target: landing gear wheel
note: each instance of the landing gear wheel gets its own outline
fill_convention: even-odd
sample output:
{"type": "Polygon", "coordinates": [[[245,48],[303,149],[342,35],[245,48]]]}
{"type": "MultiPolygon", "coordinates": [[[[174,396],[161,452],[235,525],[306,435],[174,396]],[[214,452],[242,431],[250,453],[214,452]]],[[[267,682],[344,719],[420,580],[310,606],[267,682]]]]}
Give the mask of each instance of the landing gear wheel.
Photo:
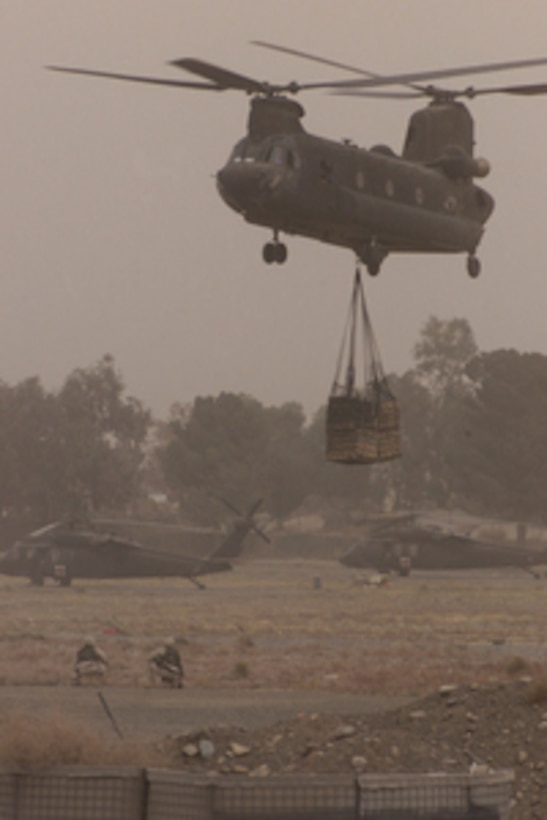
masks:
{"type": "Polygon", "coordinates": [[[268,264],[276,263],[278,264],[282,264],[286,261],[288,254],[287,248],[285,244],[280,242],[269,242],[264,245],[262,254],[264,261],[268,264]]]}
{"type": "Polygon", "coordinates": [[[267,264],[271,264],[275,261],[276,255],[276,246],[273,242],[269,242],[264,245],[262,255],[263,255],[263,259],[267,264]]]}
{"type": "Polygon", "coordinates": [[[387,255],[387,251],[373,241],[366,244],[358,255],[362,262],[365,264],[368,274],[373,277],[377,276],[380,271],[381,265],[387,255]]]}
{"type": "Polygon", "coordinates": [[[283,243],[278,243],[274,245],[275,249],[275,260],[278,264],[282,264],[286,261],[288,253],[286,245],[283,243]]]}
{"type": "Polygon", "coordinates": [[[381,260],[371,258],[366,264],[367,271],[370,276],[375,277],[380,273],[381,260]]]}
{"type": "Polygon", "coordinates": [[[469,254],[467,261],[467,269],[468,275],[472,278],[477,278],[481,271],[481,265],[480,260],[473,254],[469,254]]]}

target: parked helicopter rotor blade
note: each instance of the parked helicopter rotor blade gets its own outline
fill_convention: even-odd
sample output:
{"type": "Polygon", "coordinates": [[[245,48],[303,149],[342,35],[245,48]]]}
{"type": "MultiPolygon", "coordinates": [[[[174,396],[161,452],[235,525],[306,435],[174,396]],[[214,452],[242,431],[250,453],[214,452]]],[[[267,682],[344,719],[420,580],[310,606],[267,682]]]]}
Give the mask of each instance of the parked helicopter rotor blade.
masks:
{"type": "Polygon", "coordinates": [[[251,529],[258,536],[267,544],[271,544],[271,540],[258,526],[254,525],[253,525],[251,529]]]}
{"type": "MultiPolygon", "coordinates": [[[[438,70],[417,72],[394,75],[388,75],[381,77],[358,80],[350,80],[330,83],[332,88],[350,89],[355,88],[373,88],[387,85],[402,84],[425,80],[431,80],[485,73],[547,65],[547,57],[533,59],[476,65],[438,70]]],[[[436,92],[433,87],[430,92],[436,92]]]]}
{"type": "Polygon", "coordinates": [[[118,73],[109,72],[79,68],[55,66],[45,66],[49,70],[60,72],[98,77],[158,85],[187,88],[203,90],[222,91],[226,89],[223,86],[216,84],[193,81],[184,81],[118,73]]]}
{"type": "Polygon", "coordinates": [[[250,519],[252,519],[258,509],[262,504],[264,499],[260,498],[254,503],[248,511],[246,517],[250,519]]]}
{"type": "Polygon", "coordinates": [[[263,503],[263,499],[261,497],[252,505],[245,516],[242,516],[243,518],[249,525],[251,530],[263,540],[268,544],[272,543],[270,539],[263,531],[254,521],[254,516],[258,509],[263,503]]]}
{"type": "Polygon", "coordinates": [[[216,498],[222,502],[228,509],[236,515],[241,518],[245,517],[243,513],[233,504],[225,498],[220,496],[217,496],[213,494],[212,497],[216,498]]]}
{"type": "Polygon", "coordinates": [[[229,509],[245,522],[248,522],[250,529],[253,531],[267,543],[270,544],[271,542],[270,538],[254,523],[253,518],[256,512],[263,502],[262,498],[258,499],[250,508],[246,514],[244,514],[233,504],[223,497],[217,496],[218,499],[223,502],[228,509],[229,509]]]}

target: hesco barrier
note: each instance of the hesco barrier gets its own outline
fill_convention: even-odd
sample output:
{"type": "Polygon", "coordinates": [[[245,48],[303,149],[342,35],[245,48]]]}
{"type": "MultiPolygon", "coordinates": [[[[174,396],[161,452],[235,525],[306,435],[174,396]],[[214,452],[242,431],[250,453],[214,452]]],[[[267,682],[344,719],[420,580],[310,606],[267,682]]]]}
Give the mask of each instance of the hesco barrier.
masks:
{"type": "Polygon", "coordinates": [[[344,776],[305,776],[257,778],[234,776],[194,776],[169,770],[126,768],[61,767],[32,773],[0,769],[0,819],[5,820],[348,820],[462,820],[509,820],[514,773],[507,770],[482,774],[427,774],[344,776]]]}

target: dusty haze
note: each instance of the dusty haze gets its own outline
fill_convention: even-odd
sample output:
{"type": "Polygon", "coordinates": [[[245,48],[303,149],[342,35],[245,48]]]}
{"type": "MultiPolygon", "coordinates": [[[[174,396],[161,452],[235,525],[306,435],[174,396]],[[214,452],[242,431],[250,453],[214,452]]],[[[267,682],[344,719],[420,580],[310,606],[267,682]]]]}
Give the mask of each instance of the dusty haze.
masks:
{"type": "MultiPolygon", "coordinates": [[[[181,78],[166,61],[185,56],[199,57],[256,77],[275,81],[343,78],[343,73],[250,46],[251,39],[264,39],[384,73],[546,56],[547,5],[542,1],[482,0],[448,3],[437,0],[361,0],[258,3],[253,0],[172,1],[144,0],[0,0],[2,72],[1,242],[2,334],[0,377],[11,384],[37,373],[48,389],[58,387],[73,368],[93,364],[106,352],[113,354],[131,392],[160,415],[173,403],[224,390],[248,392],[267,405],[297,399],[311,412],[323,403],[330,387],[350,290],[353,262],[351,253],[289,236],[289,264],[272,270],[263,265],[260,250],[269,232],[246,224],[217,197],[213,176],[245,129],[248,101],[237,93],[206,94],[49,73],[42,66],[54,64],[181,78]]],[[[547,98],[492,97],[470,103],[476,120],[477,154],[488,158],[494,168],[485,185],[498,203],[480,249],[484,272],[478,282],[467,279],[464,257],[389,257],[378,280],[366,282],[371,313],[387,370],[404,371],[411,363],[411,350],[427,317],[467,317],[483,350],[505,347],[547,353],[544,279],[546,267],[545,219],[547,98]]],[[[365,148],[382,141],[399,151],[415,102],[360,101],[311,92],[300,97],[307,111],[306,129],[336,139],[349,137],[365,148]]],[[[459,86],[547,81],[547,67],[462,80],[459,86]]]]}

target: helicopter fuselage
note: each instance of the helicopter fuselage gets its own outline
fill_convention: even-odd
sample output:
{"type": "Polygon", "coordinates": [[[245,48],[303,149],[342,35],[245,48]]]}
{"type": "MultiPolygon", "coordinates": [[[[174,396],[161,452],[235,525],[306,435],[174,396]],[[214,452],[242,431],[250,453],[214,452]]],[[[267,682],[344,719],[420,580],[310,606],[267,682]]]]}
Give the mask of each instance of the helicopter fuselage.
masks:
{"type": "Polygon", "coordinates": [[[288,249],[278,238],[280,232],[300,235],[353,250],[372,275],[378,274],[383,259],[391,252],[452,253],[467,252],[467,271],[474,278],[481,272],[475,252],[494,207],[494,199],[473,181],[489,172],[488,161],[474,158],[474,121],[461,99],[496,93],[528,95],[547,94],[546,82],[453,90],[429,84],[431,80],[547,65],[546,57],[383,76],[297,50],[257,40],[254,44],[356,73],[359,79],[337,81],[277,84],[259,80],[200,59],[183,57],[170,63],[200,79],[178,80],[74,67],[48,66],[52,70],[124,81],[212,92],[239,91],[251,96],[247,135],[237,144],[227,164],[217,174],[218,189],[224,201],[250,223],[273,229],[273,242],[265,243],[262,256],[267,263],[285,261],[288,249]],[[340,143],[306,133],[301,122],[306,111],[292,97],[301,91],[321,89],[345,95],[416,98],[429,98],[430,104],[411,115],[401,156],[382,145],[366,150],[346,141],[340,143]],[[390,86],[400,86],[405,90],[395,93],[384,90],[390,86]]]}
{"type": "Polygon", "coordinates": [[[390,252],[429,252],[474,254],[494,205],[492,197],[473,182],[471,175],[451,177],[444,165],[413,161],[400,157],[383,145],[367,150],[348,142],[339,143],[301,131],[300,133],[276,134],[257,139],[247,136],[236,145],[228,162],[217,174],[218,190],[224,201],[250,223],[273,229],[276,240],[278,232],[308,237],[352,250],[376,274],[382,259],[390,252]]]}

